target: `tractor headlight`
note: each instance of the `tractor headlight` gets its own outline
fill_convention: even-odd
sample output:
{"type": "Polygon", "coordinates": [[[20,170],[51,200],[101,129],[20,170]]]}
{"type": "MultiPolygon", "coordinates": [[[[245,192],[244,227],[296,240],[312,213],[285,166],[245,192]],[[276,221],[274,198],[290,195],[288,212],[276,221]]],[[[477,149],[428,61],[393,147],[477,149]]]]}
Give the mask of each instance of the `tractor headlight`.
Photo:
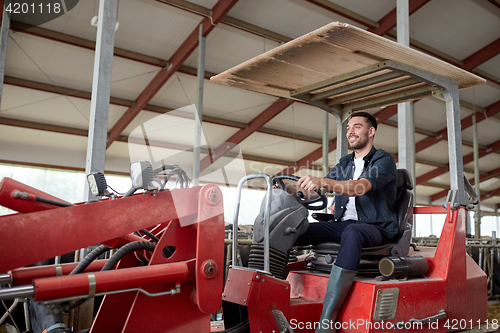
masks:
{"type": "Polygon", "coordinates": [[[103,173],[99,172],[94,172],[87,175],[87,179],[90,189],[91,193],[95,196],[104,196],[107,188],[107,184],[103,173]]]}
{"type": "Polygon", "coordinates": [[[138,161],[131,163],[130,167],[130,171],[132,182],[132,186],[136,188],[141,188],[147,190],[148,188],[148,184],[154,179],[153,172],[152,164],[148,161],[142,160],[144,161],[138,161]]]}

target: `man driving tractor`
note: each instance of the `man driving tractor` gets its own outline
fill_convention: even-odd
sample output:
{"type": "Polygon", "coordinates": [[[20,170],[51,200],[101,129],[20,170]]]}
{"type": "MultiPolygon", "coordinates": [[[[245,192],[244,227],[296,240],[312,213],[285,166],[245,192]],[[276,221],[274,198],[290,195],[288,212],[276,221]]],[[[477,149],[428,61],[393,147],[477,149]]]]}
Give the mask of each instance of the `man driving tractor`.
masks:
{"type": "Polygon", "coordinates": [[[332,267],[328,283],[318,330],[315,332],[335,332],[334,323],[351,286],[360,262],[362,248],[376,246],[388,243],[396,236],[398,229],[397,219],[395,211],[397,176],[395,161],[390,154],[372,145],[377,127],[377,120],[368,112],[357,112],[350,117],[347,127],[347,137],[352,153],[341,158],[339,162],[324,178],[309,176],[301,177],[297,186],[287,186],[287,190],[292,193],[301,190],[312,196],[317,189],[335,194],[335,210],[333,220],[310,224],[306,232],[297,239],[295,245],[314,245],[325,242],[335,242],[341,245],[335,262],[332,267]]]}

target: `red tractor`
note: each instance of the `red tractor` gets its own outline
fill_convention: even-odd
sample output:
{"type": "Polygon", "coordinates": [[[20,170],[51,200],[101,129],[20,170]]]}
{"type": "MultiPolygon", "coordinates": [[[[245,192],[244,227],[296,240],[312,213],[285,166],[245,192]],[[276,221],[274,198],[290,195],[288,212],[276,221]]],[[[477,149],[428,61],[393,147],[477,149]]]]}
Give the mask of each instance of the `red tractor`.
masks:
{"type": "MultiPolygon", "coordinates": [[[[1,277],[12,287],[0,289],[0,299],[29,298],[44,305],[105,295],[90,332],[210,332],[210,314],[217,311],[222,302],[225,326],[228,332],[269,332],[276,331],[312,332],[319,319],[329,271],[339,244],[320,244],[312,249],[312,254],[289,260],[289,254],[296,238],[308,227],[308,208],[324,208],[325,195],[317,198],[324,203],[320,207],[279,189],[269,190],[263,203],[262,212],[255,220],[253,242],[248,267],[231,266],[223,292],[224,253],[224,227],[221,191],[214,185],[139,194],[130,197],[59,208],[41,201],[31,201],[19,197],[18,193],[25,191],[34,197],[57,200],[9,179],[3,179],[0,198],[2,205],[19,209],[21,213],[1,217],[2,236],[1,249],[4,254],[0,271],[9,272],[1,277]],[[97,243],[105,244],[109,248],[129,249],[108,260],[95,260],[91,257],[79,264],[68,264],[18,268],[64,253],[97,243]],[[152,237],[134,235],[135,230],[148,230],[152,237]],[[180,207],[173,202],[178,200],[185,202],[180,207]],[[136,244],[149,243],[149,247],[136,244]]],[[[437,207],[413,208],[411,182],[405,170],[398,170],[398,215],[401,237],[397,243],[365,250],[360,271],[337,320],[338,328],[346,332],[379,332],[395,329],[442,332],[478,326],[496,328],[496,323],[487,322],[486,276],[465,251],[465,208],[456,209],[437,207]],[[410,248],[413,213],[443,214],[445,221],[438,248],[410,248]]],[[[233,239],[233,263],[236,255],[237,235],[233,239]]],[[[268,175],[250,175],[241,181],[259,176],[271,181],[268,175]]],[[[273,180],[280,184],[282,178],[295,178],[283,175],[273,180]]],[[[316,218],[329,218],[317,213],[316,218]]]]}
{"type": "MultiPolygon", "coordinates": [[[[248,267],[236,266],[237,224],[240,194],[237,201],[234,228],[232,265],[224,282],[224,221],[221,190],[214,184],[166,190],[164,182],[150,185],[155,175],[163,173],[167,180],[174,171],[184,184],[185,178],[179,168],[162,165],[155,169],[145,161],[131,166],[133,188],[122,197],[72,205],[9,179],[4,179],[0,189],[0,204],[15,210],[19,213],[0,217],[0,273],[0,284],[11,285],[0,290],[0,300],[29,298],[57,313],[60,304],[105,295],[90,329],[92,333],[127,332],[210,332],[210,317],[222,306],[226,332],[314,332],[319,320],[330,269],[338,249],[338,244],[319,244],[307,255],[291,256],[295,240],[308,226],[308,208],[318,208],[314,204],[280,189],[271,190],[273,181],[281,185],[282,179],[261,174],[247,176],[239,183],[239,191],[246,180],[257,177],[266,178],[267,192],[260,214],[255,220],[252,246],[248,267]],[[103,244],[79,264],[73,263],[23,268],[28,265],[95,244],[103,244]],[[109,260],[94,260],[100,253],[114,248],[120,248],[109,260]],[[137,188],[145,189],[145,193],[132,195],[137,188]]],[[[447,108],[450,173],[450,191],[444,207],[413,208],[412,179],[405,170],[399,170],[397,212],[400,229],[398,242],[365,250],[359,271],[334,325],[342,332],[376,332],[403,331],[444,332],[464,330],[474,327],[484,331],[496,331],[499,323],[487,321],[487,277],[465,250],[465,218],[476,196],[463,175],[458,89],[485,83],[474,75],[433,58],[346,24],[336,22],[292,41],[212,78],[213,82],[304,101],[332,113],[337,118],[337,154],[347,153],[344,121],[352,111],[369,109],[433,95],[445,99],[447,108]],[[437,248],[411,248],[411,229],[414,214],[442,214],[445,222],[437,248]],[[327,78],[317,83],[318,76],[327,78]]],[[[89,175],[90,188],[99,196],[107,195],[103,176],[99,174],[89,175]]],[[[317,198],[325,204],[326,197],[322,194],[317,198]]],[[[317,219],[330,219],[318,212],[317,219]]]]}

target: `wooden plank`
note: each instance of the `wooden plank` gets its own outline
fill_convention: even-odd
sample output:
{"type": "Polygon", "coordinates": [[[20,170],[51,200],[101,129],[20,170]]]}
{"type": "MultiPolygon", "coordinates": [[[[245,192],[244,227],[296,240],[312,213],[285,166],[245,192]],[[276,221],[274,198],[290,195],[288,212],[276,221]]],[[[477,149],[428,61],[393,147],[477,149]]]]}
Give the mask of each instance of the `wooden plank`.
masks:
{"type": "Polygon", "coordinates": [[[325,80],[373,65],[384,60],[390,60],[457,80],[460,88],[466,88],[484,84],[485,80],[467,71],[435,58],[387,39],[348,24],[338,22],[334,22],[258,56],[215,76],[211,78],[212,82],[281,97],[289,98],[289,91],[298,89],[325,80]]]}

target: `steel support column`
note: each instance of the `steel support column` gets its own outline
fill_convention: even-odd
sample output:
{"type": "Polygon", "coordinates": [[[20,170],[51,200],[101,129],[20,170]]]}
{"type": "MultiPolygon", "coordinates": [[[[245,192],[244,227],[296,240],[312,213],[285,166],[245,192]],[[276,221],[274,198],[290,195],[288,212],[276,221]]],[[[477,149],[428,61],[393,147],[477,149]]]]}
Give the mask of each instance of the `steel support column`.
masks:
{"type": "MultiPolygon", "coordinates": [[[[414,132],[411,101],[398,104],[398,167],[406,169],[414,175],[412,164],[412,155],[414,155],[414,132]]],[[[397,42],[405,46],[409,46],[409,0],[397,0],[397,42]]]]}
{"type": "MultiPolygon", "coordinates": [[[[100,0],[94,65],[93,79],[87,150],[85,173],[88,174],[92,172],[104,172],[107,137],[108,118],[109,114],[110,94],[116,20],[118,0],[100,0]]],[[[72,324],[77,331],[88,327],[92,324],[93,316],[93,301],[87,301],[77,310],[79,314],[74,314],[73,318],[79,318],[72,324]]],[[[88,200],[96,197],[90,192],[88,184],[84,185],[84,197],[88,200]]],[[[84,256],[88,249],[81,249],[80,254],[84,256]]]]}
{"type": "MultiPolygon", "coordinates": [[[[2,100],[3,95],[3,91],[5,68],[6,56],[9,36],[10,22],[10,12],[3,10],[1,26],[0,33],[0,105],[2,100]]],[[[4,9],[11,4],[11,0],[4,0],[4,9]]]]}
{"type": "MultiPolygon", "coordinates": [[[[324,177],[328,174],[329,170],[329,151],[330,147],[329,140],[329,113],[324,111],[323,128],[322,149],[322,162],[323,160],[322,167],[323,175],[324,177]]],[[[328,207],[326,207],[325,206],[324,213],[328,213],[328,207]]]]}
{"type": "MultiPolygon", "coordinates": [[[[410,160],[410,167],[411,165],[410,171],[412,176],[413,190],[414,198],[416,198],[417,193],[416,190],[416,161],[415,138],[415,102],[410,102],[410,115],[409,119],[411,132],[409,140],[410,160]]],[[[415,199],[414,204],[417,201],[415,199]]]]}
{"type": "MultiPolygon", "coordinates": [[[[497,235],[500,235],[500,222],[498,210],[498,204],[495,204],[494,209],[495,216],[496,222],[496,229],[497,235]]],[[[499,256],[500,255],[500,251],[499,250],[498,254],[499,252],[499,256]]]]}
{"type": "Polygon", "coordinates": [[[328,112],[324,112],[323,127],[322,148],[322,159],[323,175],[325,176],[328,174],[329,170],[329,156],[328,158],[329,150],[329,114],[328,112]]]}
{"type": "MultiPolygon", "coordinates": [[[[85,173],[96,172],[104,172],[107,136],[107,132],[110,98],[110,91],[116,20],[117,8],[118,0],[100,0],[96,44],[90,116],[86,164],[85,173]]],[[[90,192],[87,184],[85,187],[85,198],[90,199],[94,197],[90,192]]]]}
{"type": "Polygon", "coordinates": [[[397,0],[397,41],[398,43],[408,47],[409,45],[409,0],[397,0]]]}
{"type": "Polygon", "coordinates": [[[415,137],[414,114],[414,102],[406,102],[398,104],[398,168],[405,169],[411,173],[413,186],[413,192],[415,198],[416,196],[416,187],[415,158],[415,137]]]}
{"type": "MultiPolygon", "coordinates": [[[[479,154],[478,131],[476,118],[476,115],[474,113],[473,118],[473,143],[474,165],[474,177],[475,185],[474,183],[476,193],[480,194],[480,185],[479,162],[479,154]]],[[[481,237],[480,228],[481,222],[481,218],[480,203],[479,201],[475,208],[474,220],[475,222],[475,238],[478,239],[481,237]]]]}
{"type": "MultiPolygon", "coordinates": [[[[411,173],[413,184],[416,184],[415,181],[415,138],[414,115],[414,103],[412,102],[398,103],[398,168],[406,169],[411,173]]],[[[405,46],[409,47],[409,43],[410,39],[409,34],[409,0],[397,0],[397,42],[405,46]]],[[[416,237],[416,226],[417,222],[415,218],[412,230],[412,235],[416,237]]],[[[413,190],[414,197],[416,198],[416,186],[414,185],[413,190]]],[[[431,223],[431,235],[432,233],[432,221],[431,223]]]]}
{"type": "Polygon", "coordinates": [[[467,205],[469,201],[464,189],[464,180],[463,163],[461,125],[460,112],[458,82],[449,78],[449,81],[442,93],[446,103],[447,125],[449,153],[450,191],[448,195],[447,202],[451,203],[453,208],[455,209],[462,205],[467,205]]]}
{"type": "Polygon", "coordinates": [[[195,120],[195,125],[194,123],[195,131],[193,153],[193,168],[192,181],[193,185],[199,185],[200,161],[201,147],[202,126],[203,104],[204,80],[205,54],[205,45],[206,37],[203,36],[203,24],[200,24],[199,28],[198,59],[197,78],[198,82],[197,89],[195,120]]]}
{"type": "MultiPolygon", "coordinates": [[[[432,235],[434,234],[433,225],[433,214],[429,214],[430,222],[430,235],[432,235]]],[[[432,200],[430,196],[429,199],[429,206],[432,206],[432,200]]],[[[416,228],[413,228],[413,236],[416,236],[416,228]]],[[[417,215],[418,217],[418,214],[415,214],[414,216],[414,220],[417,215]]]]}
{"type": "Polygon", "coordinates": [[[333,113],[337,126],[337,145],[336,160],[335,164],[337,164],[342,156],[346,155],[348,150],[348,144],[346,136],[347,132],[347,119],[342,119],[345,118],[335,113],[333,113]]]}
{"type": "Polygon", "coordinates": [[[470,211],[466,213],[465,218],[465,227],[466,235],[470,236],[471,234],[472,236],[471,227],[471,216],[470,211]]]}

